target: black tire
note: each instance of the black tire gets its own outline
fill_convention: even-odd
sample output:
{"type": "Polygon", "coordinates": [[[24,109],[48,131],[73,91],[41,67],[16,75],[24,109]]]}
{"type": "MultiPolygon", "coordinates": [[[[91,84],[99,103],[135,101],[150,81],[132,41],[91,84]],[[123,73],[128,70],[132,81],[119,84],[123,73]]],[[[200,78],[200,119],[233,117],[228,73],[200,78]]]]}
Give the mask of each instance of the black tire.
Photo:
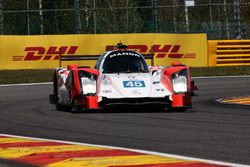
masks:
{"type": "Polygon", "coordinates": [[[56,109],[59,111],[64,111],[68,110],[66,107],[66,106],[58,104],[56,104],[56,109]]]}
{"type": "Polygon", "coordinates": [[[85,107],[81,105],[75,105],[74,103],[74,99],[71,104],[70,112],[71,111],[73,113],[79,113],[84,111],[85,109],[85,107]]]}
{"type": "Polygon", "coordinates": [[[188,108],[182,107],[176,107],[168,106],[167,109],[168,112],[185,112],[189,109],[188,108]]]}
{"type": "Polygon", "coordinates": [[[187,110],[187,108],[175,108],[174,107],[173,112],[186,112],[187,110]]]}
{"type": "Polygon", "coordinates": [[[68,106],[62,105],[58,103],[59,99],[58,98],[58,85],[57,81],[56,70],[54,73],[53,86],[53,90],[55,97],[55,105],[57,110],[60,111],[69,111],[70,109],[70,107],[68,106]]]}

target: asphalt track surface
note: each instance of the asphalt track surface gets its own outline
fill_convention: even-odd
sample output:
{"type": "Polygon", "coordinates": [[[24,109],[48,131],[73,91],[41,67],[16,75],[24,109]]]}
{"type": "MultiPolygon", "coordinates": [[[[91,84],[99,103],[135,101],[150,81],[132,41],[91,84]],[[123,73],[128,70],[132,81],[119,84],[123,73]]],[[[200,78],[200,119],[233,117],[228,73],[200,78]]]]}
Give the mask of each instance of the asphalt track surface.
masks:
{"type": "MultiPolygon", "coordinates": [[[[120,109],[94,112],[82,113],[73,113],[56,111],[54,106],[49,104],[48,100],[48,96],[52,91],[52,84],[13,86],[0,86],[0,133],[7,134],[63,140],[86,143],[122,147],[160,152],[206,159],[250,165],[250,106],[218,104],[215,99],[237,96],[250,95],[250,77],[227,77],[225,78],[195,78],[196,85],[199,87],[198,96],[193,98],[193,108],[187,112],[183,113],[179,112],[159,112],[157,108],[138,111],[127,109],[120,109]]],[[[3,166],[15,166],[11,162],[3,166]]]]}

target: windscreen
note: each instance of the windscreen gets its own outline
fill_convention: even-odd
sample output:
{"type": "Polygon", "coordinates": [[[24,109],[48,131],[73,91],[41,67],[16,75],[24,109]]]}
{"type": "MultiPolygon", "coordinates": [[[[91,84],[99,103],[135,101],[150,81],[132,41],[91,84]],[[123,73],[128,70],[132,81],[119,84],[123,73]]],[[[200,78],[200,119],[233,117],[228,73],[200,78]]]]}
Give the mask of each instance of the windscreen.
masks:
{"type": "Polygon", "coordinates": [[[147,64],[146,63],[143,57],[135,52],[129,51],[115,51],[117,52],[113,52],[109,55],[107,57],[105,60],[103,67],[103,73],[141,73],[148,72],[147,64]]]}

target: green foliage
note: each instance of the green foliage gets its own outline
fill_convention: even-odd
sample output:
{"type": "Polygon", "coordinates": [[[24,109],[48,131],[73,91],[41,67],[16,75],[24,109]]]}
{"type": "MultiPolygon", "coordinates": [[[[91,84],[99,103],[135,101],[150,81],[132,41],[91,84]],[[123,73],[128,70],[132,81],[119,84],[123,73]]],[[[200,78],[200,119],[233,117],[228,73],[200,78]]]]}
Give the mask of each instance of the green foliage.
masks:
{"type": "Polygon", "coordinates": [[[206,67],[199,68],[195,67],[191,68],[191,75],[192,77],[201,76],[233,76],[246,75],[250,75],[250,66],[232,66],[228,67],[210,67],[204,68],[206,67]]]}
{"type": "Polygon", "coordinates": [[[44,82],[51,82],[52,80],[52,78],[53,70],[1,70],[0,73],[0,84],[6,84],[23,83],[27,83],[44,82]]]}

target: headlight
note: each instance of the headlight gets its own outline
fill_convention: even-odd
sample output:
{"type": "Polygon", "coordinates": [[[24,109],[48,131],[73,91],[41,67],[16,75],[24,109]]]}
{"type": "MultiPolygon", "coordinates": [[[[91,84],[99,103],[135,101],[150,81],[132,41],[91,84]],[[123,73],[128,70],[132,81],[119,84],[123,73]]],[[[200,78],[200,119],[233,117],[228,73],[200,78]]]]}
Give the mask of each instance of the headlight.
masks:
{"type": "Polygon", "coordinates": [[[187,92],[188,89],[187,86],[188,88],[187,83],[187,70],[184,70],[180,71],[176,73],[172,74],[172,79],[173,91],[176,93],[183,93],[187,92]]]}
{"type": "Polygon", "coordinates": [[[96,94],[97,88],[96,84],[96,80],[93,78],[81,77],[82,88],[83,94],[96,94]]]}

